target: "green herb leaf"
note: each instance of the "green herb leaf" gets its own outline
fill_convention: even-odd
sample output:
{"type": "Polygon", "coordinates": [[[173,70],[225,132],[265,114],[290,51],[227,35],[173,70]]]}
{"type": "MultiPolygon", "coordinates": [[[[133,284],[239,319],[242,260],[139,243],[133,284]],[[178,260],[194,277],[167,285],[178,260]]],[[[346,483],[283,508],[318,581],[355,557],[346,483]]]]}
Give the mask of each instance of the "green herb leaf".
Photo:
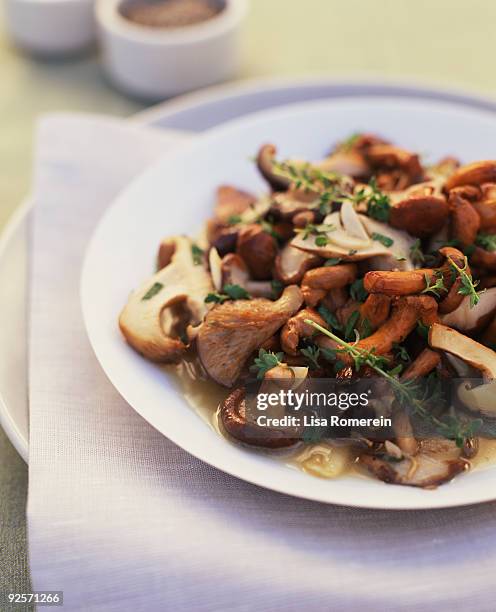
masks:
{"type": "Polygon", "coordinates": [[[238,285],[228,284],[223,287],[223,293],[209,293],[205,299],[205,303],[215,303],[222,304],[228,300],[251,299],[250,294],[242,287],[238,285]]]}
{"type": "Polygon", "coordinates": [[[324,263],[324,267],[331,267],[339,264],[343,261],[342,260],[341,258],[329,258],[331,259],[327,259],[324,263]]]}
{"type": "Polygon", "coordinates": [[[222,304],[227,300],[229,299],[229,296],[219,293],[215,292],[212,292],[207,295],[205,299],[205,303],[215,303],[222,304]]]}
{"type": "Polygon", "coordinates": [[[258,356],[254,361],[254,364],[250,367],[250,371],[257,374],[257,379],[263,379],[266,373],[277,366],[282,365],[282,361],[284,357],[284,353],[280,352],[276,353],[270,352],[260,348],[258,356]]]}
{"type": "Polygon", "coordinates": [[[394,240],[387,236],[377,233],[373,232],[371,236],[372,240],[379,242],[386,247],[390,247],[394,244],[394,240]]]}
{"type": "Polygon", "coordinates": [[[151,299],[157,295],[163,288],[165,286],[161,283],[157,282],[152,285],[152,286],[143,297],[141,301],[146,301],[151,299]]]}
{"type": "Polygon", "coordinates": [[[388,222],[391,208],[390,198],[377,187],[376,179],[372,178],[369,183],[369,187],[371,188],[371,193],[368,197],[367,206],[367,212],[368,216],[382,222],[388,222]]]}
{"type": "Polygon", "coordinates": [[[406,348],[397,343],[393,343],[393,347],[394,353],[396,358],[406,363],[410,363],[411,362],[411,358],[406,348]]]}
{"type": "Polygon", "coordinates": [[[342,330],[342,327],[335,315],[328,309],[325,305],[321,304],[318,309],[318,312],[323,319],[329,327],[338,331],[342,330]]]}
{"type": "Polygon", "coordinates": [[[242,287],[238,285],[232,284],[228,284],[223,287],[223,292],[233,300],[246,299],[251,299],[250,294],[242,287]]]}
{"type": "Polygon", "coordinates": [[[271,235],[274,238],[279,241],[283,240],[281,235],[277,232],[274,229],[274,227],[272,223],[267,220],[263,219],[262,219],[258,221],[257,222],[267,234],[271,235]]]}
{"type": "Polygon", "coordinates": [[[426,325],[422,322],[420,320],[417,324],[417,332],[422,338],[427,340],[428,339],[429,331],[430,327],[426,325]]]}
{"type": "Polygon", "coordinates": [[[421,240],[417,238],[410,248],[410,257],[414,265],[420,265],[424,264],[425,260],[425,256],[422,250],[421,240]]]}
{"type": "Polygon", "coordinates": [[[315,238],[315,242],[316,246],[323,247],[324,247],[329,243],[329,239],[326,237],[328,236],[320,235],[315,238]]]}
{"type": "Polygon", "coordinates": [[[242,221],[242,217],[239,215],[234,215],[230,217],[229,218],[227,222],[230,225],[236,225],[241,223],[242,221]]]}
{"type": "Polygon", "coordinates": [[[372,333],[372,330],[370,322],[367,318],[364,318],[361,324],[361,331],[360,335],[362,339],[369,337],[372,333]]]}
{"type": "Polygon", "coordinates": [[[281,281],[277,280],[271,280],[272,297],[275,301],[276,300],[280,297],[284,289],[284,285],[281,281]]]}
{"type": "Polygon", "coordinates": [[[361,136],[361,133],[353,133],[353,134],[339,144],[337,148],[338,151],[347,152],[348,152],[353,149],[354,146],[357,142],[361,136]]]}
{"type": "Polygon", "coordinates": [[[320,356],[320,349],[315,346],[311,345],[307,347],[300,350],[301,354],[306,358],[309,363],[310,369],[315,370],[319,369],[320,367],[318,360],[320,356]]]}
{"type": "Polygon", "coordinates": [[[469,296],[470,300],[470,308],[472,308],[479,303],[481,294],[486,290],[477,292],[476,288],[480,281],[474,281],[471,274],[467,274],[468,264],[467,258],[465,255],[465,262],[463,268],[461,268],[455,263],[451,257],[448,257],[448,261],[454,272],[461,280],[461,286],[458,293],[465,296],[469,296]]]}
{"type": "Polygon", "coordinates": [[[344,332],[346,340],[350,340],[355,339],[356,335],[355,333],[360,317],[359,311],[354,311],[347,321],[344,332]]]}
{"type": "Polygon", "coordinates": [[[201,265],[203,261],[204,250],[199,247],[195,244],[193,244],[191,248],[193,261],[194,265],[201,265]]]}
{"type": "Polygon", "coordinates": [[[319,237],[323,234],[327,241],[326,233],[334,230],[336,228],[331,224],[322,224],[316,225],[312,223],[308,223],[304,228],[300,228],[296,229],[296,233],[301,235],[303,240],[306,240],[309,236],[313,235],[319,237]]]}
{"type": "Polygon", "coordinates": [[[365,302],[369,294],[364,287],[364,283],[363,279],[358,279],[351,284],[350,289],[350,295],[353,300],[360,302],[365,302]]]}
{"type": "Polygon", "coordinates": [[[496,251],[496,234],[479,233],[477,236],[475,241],[476,245],[490,252],[496,251]]]}
{"type": "Polygon", "coordinates": [[[422,294],[431,293],[438,297],[441,297],[440,292],[443,291],[447,292],[449,290],[445,287],[442,273],[437,272],[435,276],[435,282],[431,284],[431,280],[427,274],[424,275],[426,285],[425,289],[421,292],[422,294]]]}

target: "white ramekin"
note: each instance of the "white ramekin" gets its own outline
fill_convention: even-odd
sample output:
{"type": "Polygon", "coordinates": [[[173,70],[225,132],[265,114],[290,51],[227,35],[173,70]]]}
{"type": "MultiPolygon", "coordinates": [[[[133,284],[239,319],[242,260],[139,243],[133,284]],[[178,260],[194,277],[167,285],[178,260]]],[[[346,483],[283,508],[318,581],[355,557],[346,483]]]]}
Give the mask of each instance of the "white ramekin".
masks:
{"type": "Polygon", "coordinates": [[[123,17],[120,10],[125,0],[96,0],[96,15],[105,68],[111,80],[125,92],[143,98],[157,100],[187,92],[205,86],[221,82],[235,75],[240,63],[240,28],[247,12],[248,0],[226,0],[226,6],[220,14],[205,22],[176,29],[154,28],[136,24],[123,17]]]}
{"type": "Polygon", "coordinates": [[[94,0],[5,0],[5,12],[7,28],[14,42],[23,48],[31,52],[42,55],[61,55],[74,53],[89,47],[94,41],[96,33],[94,14],[94,0]]]}

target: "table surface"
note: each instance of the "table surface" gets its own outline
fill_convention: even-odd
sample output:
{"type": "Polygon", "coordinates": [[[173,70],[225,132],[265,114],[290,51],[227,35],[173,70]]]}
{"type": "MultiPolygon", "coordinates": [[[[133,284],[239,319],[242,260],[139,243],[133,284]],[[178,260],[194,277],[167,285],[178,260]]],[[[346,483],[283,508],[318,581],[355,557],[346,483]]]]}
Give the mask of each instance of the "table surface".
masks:
{"type": "MultiPolygon", "coordinates": [[[[252,0],[250,13],[244,32],[244,64],[239,77],[322,75],[338,79],[363,76],[429,83],[439,86],[452,86],[496,97],[496,81],[493,70],[496,42],[492,26],[496,21],[496,3],[491,0],[373,0],[306,0],[302,4],[285,0],[252,0]]],[[[146,107],[142,102],[127,98],[113,89],[105,79],[96,52],[63,61],[39,61],[14,49],[8,41],[4,19],[0,14],[0,229],[29,190],[34,129],[37,117],[42,113],[61,111],[81,111],[127,116],[146,107]]],[[[27,493],[27,468],[0,429],[0,593],[14,589],[25,592],[30,588],[26,547],[25,506],[27,493]]]]}

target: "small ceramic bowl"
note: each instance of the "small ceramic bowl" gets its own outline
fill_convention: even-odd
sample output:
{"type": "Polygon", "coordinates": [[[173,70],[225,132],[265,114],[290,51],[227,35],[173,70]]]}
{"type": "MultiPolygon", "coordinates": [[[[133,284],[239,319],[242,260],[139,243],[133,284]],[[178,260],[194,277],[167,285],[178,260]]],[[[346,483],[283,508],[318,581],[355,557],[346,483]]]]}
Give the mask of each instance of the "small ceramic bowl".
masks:
{"type": "Polygon", "coordinates": [[[160,28],[141,25],[127,19],[122,12],[126,5],[126,0],[96,0],[96,15],[105,68],[110,78],[119,88],[132,95],[151,100],[159,100],[223,81],[235,75],[240,63],[240,28],[247,13],[247,0],[224,0],[225,7],[218,15],[201,23],[174,28],[160,28]]]}
{"type": "Polygon", "coordinates": [[[35,54],[50,56],[72,54],[90,47],[96,36],[96,30],[94,16],[94,0],[5,0],[5,14],[7,27],[14,42],[21,47],[35,54]]]}

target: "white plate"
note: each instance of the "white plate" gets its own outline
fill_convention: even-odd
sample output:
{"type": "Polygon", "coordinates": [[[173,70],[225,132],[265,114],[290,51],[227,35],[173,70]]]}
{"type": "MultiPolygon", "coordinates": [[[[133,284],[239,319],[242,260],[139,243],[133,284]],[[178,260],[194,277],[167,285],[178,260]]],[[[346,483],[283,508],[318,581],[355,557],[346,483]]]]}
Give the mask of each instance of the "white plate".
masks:
{"type": "MultiPolygon", "coordinates": [[[[424,84],[388,83],[366,80],[333,81],[311,78],[292,80],[271,77],[213,87],[172,100],[135,115],[130,121],[159,128],[200,132],[247,113],[295,102],[345,97],[361,97],[369,95],[396,96],[411,99],[422,99],[457,102],[468,107],[496,112],[496,102],[460,91],[435,89],[424,84]]],[[[1,332],[0,361],[4,366],[0,368],[0,422],[13,444],[24,459],[28,461],[29,420],[27,394],[27,345],[25,313],[28,288],[26,270],[30,203],[26,202],[14,215],[0,237],[0,305],[7,299],[16,319],[15,325],[4,326],[1,332]],[[15,364],[16,369],[12,377],[9,364],[15,364]],[[12,278],[15,282],[15,291],[10,291],[12,278]],[[8,288],[7,292],[1,294],[3,288],[8,288]]]]}
{"type": "Polygon", "coordinates": [[[157,245],[164,235],[196,232],[211,213],[214,191],[219,184],[228,182],[251,191],[267,189],[253,164],[248,161],[262,143],[273,142],[278,146],[281,157],[296,156],[315,160],[323,156],[332,143],[359,129],[373,131],[435,159],[447,154],[457,155],[464,161],[491,157],[496,136],[496,119],[493,114],[448,104],[380,98],[365,98],[302,104],[253,115],[211,131],[183,151],[166,156],[146,172],[125,191],[103,217],[88,248],[82,278],[82,306],[89,337],[99,361],[112,382],[131,406],[157,429],[187,451],[217,468],[253,483],[288,494],[330,503],[389,509],[444,507],[485,501],[495,498],[496,468],[458,477],[454,482],[435,491],[389,486],[375,480],[347,477],[332,481],[314,479],[266,456],[229,444],[212,430],[185,402],[170,379],[160,369],[141,358],[124,343],[117,328],[117,317],[131,290],[152,272],[157,245]]]}

